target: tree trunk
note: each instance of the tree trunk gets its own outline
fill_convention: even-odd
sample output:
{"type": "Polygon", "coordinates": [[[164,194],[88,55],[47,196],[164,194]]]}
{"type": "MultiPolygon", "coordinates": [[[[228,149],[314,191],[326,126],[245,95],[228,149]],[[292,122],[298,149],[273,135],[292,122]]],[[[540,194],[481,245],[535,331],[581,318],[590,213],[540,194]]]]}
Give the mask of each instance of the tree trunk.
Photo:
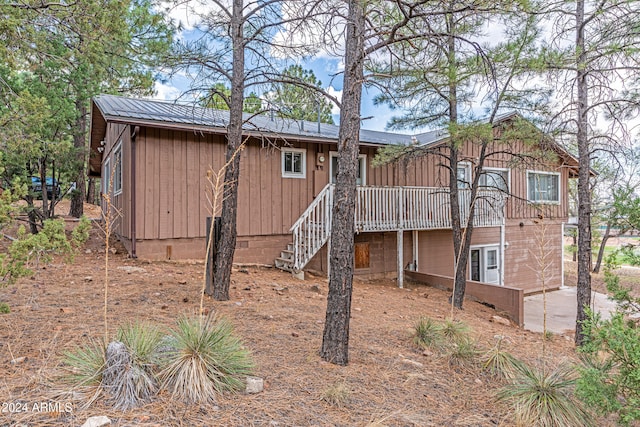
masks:
{"type": "Polygon", "coordinates": [[[95,204],[96,200],[96,193],[95,178],[88,178],[87,185],[86,202],[93,204],[95,204]]]}
{"type": "Polygon", "coordinates": [[[338,365],[346,365],[348,361],[349,327],[354,263],[354,241],[355,227],[354,220],[359,147],[360,109],[362,90],[364,58],[364,11],[360,0],[348,0],[349,9],[346,32],[345,68],[338,147],[338,171],[333,203],[330,254],[330,273],[326,315],[322,346],[320,353],[322,359],[338,365]]]}
{"type": "Polygon", "coordinates": [[[587,318],[586,309],[590,306],[591,298],[591,200],[590,175],[590,154],[588,132],[587,66],[585,53],[584,22],[585,7],[584,0],[577,0],[576,5],[576,39],[577,73],[576,83],[577,91],[577,138],[579,167],[578,178],[578,256],[577,289],[577,311],[575,343],[581,346],[585,339],[582,324],[587,318]]]}
{"type": "Polygon", "coordinates": [[[229,162],[225,171],[223,197],[221,216],[221,227],[220,246],[215,258],[213,293],[214,299],[220,301],[229,300],[229,289],[232,266],[236,243],[237,227],[237,216],[238,184],[240,168],[240,155],[238,151],[242,144],[242,128],[243,120],[242,111],[244,96],[244,67],[243,4],[243,0],[233,0],[231,24],[231,34],[233,46],[233,66],[231,86],[231,97],[229,117],[229,124],[227,130],[227,146],[226,161],[229,162]]]}
{"type": "Polygon", "coordinates": [[[72,192],[71,199],[70,210],[69,215],[74,217],[79,218],[83,215],[83,208],[85,193],[85,187],[86,147],[86,132],[87,108],[83,100],[79,99],[76,102],[76,110],[78,115],[76,121],[76,129],[74,133],[73,140],[74,148],[76,151],[77,174],[76,175],[76,189],[72,192]]]}
{"type": "Polygon", "coordinates": [[[597,260],[593,269],[593,273],[599,273],[604,253],[607,241],[610,236],[610,232],[611,224],[607,222],[607,226],[600,245],[598,253],[597,260]]]}

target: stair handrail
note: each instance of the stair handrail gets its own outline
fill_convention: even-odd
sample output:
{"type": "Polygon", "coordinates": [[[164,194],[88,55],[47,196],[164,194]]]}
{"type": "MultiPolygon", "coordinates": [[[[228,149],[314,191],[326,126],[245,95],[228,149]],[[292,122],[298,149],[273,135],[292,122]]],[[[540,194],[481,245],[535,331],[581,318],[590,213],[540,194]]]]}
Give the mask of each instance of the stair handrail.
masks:
{"type": "Polygon", "coordinates": [[[331,211],[333,207],[333,190],[334,184],[328,183],[321,191],[293,225],[289,230],[293,235],[293,267],[294,271],[299,271],[328,240],[331,228],[332,216],[331,211]],[[306,243],[309,247],[304,252],[300,250],[302,237],[301,233],[303,225],[307,224],[307,241],[306,243]],[[308,224],[309,218],[313,216],[318,221],[321,226],[320,234],[315,230],[311,230],[310,224],[308,224]],[[324,208],[324,215],[314,215],[322,204],[324,208]]]}

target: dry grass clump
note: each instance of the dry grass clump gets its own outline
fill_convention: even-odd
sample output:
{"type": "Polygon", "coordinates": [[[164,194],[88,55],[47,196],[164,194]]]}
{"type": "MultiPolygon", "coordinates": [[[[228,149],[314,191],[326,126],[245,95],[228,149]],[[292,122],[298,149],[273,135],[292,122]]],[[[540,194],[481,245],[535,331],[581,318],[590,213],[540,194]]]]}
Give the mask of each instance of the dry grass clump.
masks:
{"type": "Polygon", "coordinates": [[[338,407],[343,407],[349,402],[351,395],[351,391],[348,385],[344,382],[338,382],[340,383],[333,384],[328,387],[323,391],[321,399],[327,403],[333,406],[338,407]]]}

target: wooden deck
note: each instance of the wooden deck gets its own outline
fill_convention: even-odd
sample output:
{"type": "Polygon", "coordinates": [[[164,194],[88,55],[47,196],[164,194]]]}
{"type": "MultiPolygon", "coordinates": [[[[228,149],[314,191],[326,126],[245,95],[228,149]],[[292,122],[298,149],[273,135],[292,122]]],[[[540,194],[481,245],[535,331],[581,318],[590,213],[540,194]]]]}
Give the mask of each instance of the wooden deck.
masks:
{"type": "MultiPolygon", "coordinates": [[[[355,219],[356,232],[386,232],[391,231],[451,229],[451,212],[448,188],[436,187],[392,187],[362,186],[357,188],[355,219]]],[[[279,266],[284,268],[288,267],[294,271],[300,271],[328,240],[331,228],[334,185],[330,184],[323,189],[290,229],[293,235],[293,243],[285,252],[279,266]]],[[[480,190],[475,201],[475,214],[473,219],[475,227],[492,227],[502,225],[505,197],[503,193],[493,190],[480,190]]],[[[471,194],[469,190],[460,190],[460,212],[464,227],[468,220],[471,194]]]]}

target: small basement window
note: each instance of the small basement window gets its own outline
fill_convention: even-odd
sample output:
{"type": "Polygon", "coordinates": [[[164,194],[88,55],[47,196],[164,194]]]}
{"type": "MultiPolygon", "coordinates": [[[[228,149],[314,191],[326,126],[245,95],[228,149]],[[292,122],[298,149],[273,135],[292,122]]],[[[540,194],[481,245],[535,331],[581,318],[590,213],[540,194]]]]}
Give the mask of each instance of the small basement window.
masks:
{"type": "Polygon", "coordinates": [[[282,177],[287,178],[306,178],[306,150],[294,148],[284,148],[282,151],[282,177]]]}

